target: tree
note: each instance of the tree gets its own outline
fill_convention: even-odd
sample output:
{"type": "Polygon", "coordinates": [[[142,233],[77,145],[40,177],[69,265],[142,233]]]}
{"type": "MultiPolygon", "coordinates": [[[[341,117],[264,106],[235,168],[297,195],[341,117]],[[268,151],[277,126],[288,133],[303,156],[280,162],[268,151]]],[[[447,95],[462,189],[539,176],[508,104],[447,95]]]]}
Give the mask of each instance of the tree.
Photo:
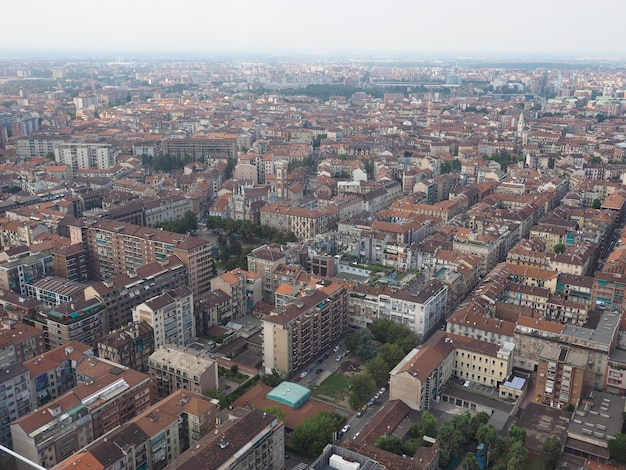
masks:
{"type": "Polygon", "coordinates": [[[608,448],[611,459],[613,459],[621,464],[626,463],[626,434],[620,433],[616,433],[615,438],[608,441],[608,448]]]}
{"type": "Polygon", "coordinates": [[[489,420],[490,416],[486,412],[482,411],[471,417],[467,411],[465,415],[469,416],[470,421],[469,428],[466,432],[469,432],[470,438],[474,438],[480,426],[486,424],[489,420]]]}
{"type": "Polygon", "coordinates": [[[265,384],[272,387],[276,387],[285,380],[283,374],[274,369],[273,368],[271,374],[265,374],[261,376],[261,381],[265,384]]]}
{"type": "MultiPolygon", "coordinates": [[[[559,438],[552,436],[546,439],[542,447],[541,454],[541,459],[543,463],[546,470],[553,470],[561,456],[562,450],[562,446],[559,438]]],[[[609,442],[609,453],[610,451],[610,440],[609,442]]]]}
{"type": "Polygon", "coordinates": [[[366,362],[365,366],[366,370],[370,375],[373,379],[376,384],[381,385],[389,380],[389,373],[391,369],[389,368],[387,363],[381,358],[379,353],[378,355],[371,359],[366,362]]]}
{"type": "Polygon", "coordinates": [[[281,421],[284,421],[285,415],[284,411],[279,407],[277,406],[269,406],[265,408],[264,407],[263,411],[274,415],[281,421]]]}
{"type": "Polygon", "coordinates": [[[548,169],[554,169],[555,165],[555,158],[553,157],[549,157],[548,162],[548,169]]]}
{"type": "Polygon", "coordinates": [[[378,350],[378,355],[387,365],[389,371],[394,367],[405,357],[405,353],[399,345],[390,343],[382,345],[378,350]]]}
{"type": "Polygon", "coordinates": [[[596,209],[600,209],[602,204],[602,202],[600,199],[596,198],[595,198],[592,203],[592,208],[596,209]]]}
{"type": "Polygon", "coordinates": [[[503,437],[499,435],[494,426],[492,425],[483,424],[479,428],[476,434],[476,437],[479,443],[483,443],[486,451],[486,461],[487,465],[491,464],[496,459],[503,453],[506,448],[506,443],[503,437]]]}
{"type": "Polygon", "coordinates": [[[422,414],[422,421],[421,432],[423,436],[428,436],[433,438],[437,438],[437,432],[436,427],[437,423],[435,417],[428,411],[424,411],[422,414]]]}
{"type": "MultiPolygon", "coordinates": [[[[526,460],[528,456],[528,452],[523,442],[519,440],[515,440],[511,445],[507,457],[507,469],[512,470],[521,470],[525,468],[526,464],[526,460]]],[[[524,437],[525,439],[525,432],[524,437]]]]}
{"type": "Polygon", "coordinates": [[[451,423],[452,419],[445,423],[438,431],[437,442],[440,449],[444,452],[446,456],[450,456],[453,450],[458,451],[468,442],[462,432],[451,423]]]}
{"type": "Polygon", "coordinates": [[[396,436],[381,436],[374,442],[374,446],[380,449],[399,455],[403,455],[405,452],[403,444],[401,440],[396,436]]]}
{"type": "Polygon", "coordinates": [[[364,330],[361,335],[359,343],[355,351],[356,355],[363,361],[373,358],[377,353],[378,349],[376,345],[373,341],[373,337],[372,333],[368,330],[364,330]]]}
{"type": "Polygon", "coordinates": [[[553,250],[556,253],[564,253],[566,248],[564,244],[559,243],[554,245],[553,250]]]}
{"type": "Polygon", "coordinates": [[[465,459],[462,466],[463,470],[481,470],[480,464],[479,463],[476,457],[472,452],[468,452],[466,455],[465,459]]]}
{"type": "Polygon", "coordinates": [[[527,428],[519,427],[513,424],[509,431],[509,438],[512,445],[515,442],[520,442],[525,445],[527,434],[527,428]]]}
{"type": "Polygon", "coordinates": [[[337,423],[334,416],[329,412],[325,411],[308,418],[302,423],[295,428],[292,434],[292,444],[296,452],[300,455],[307,457],[319,456],[326,445],[332,442],[333,434],[337,429],[337,423]]]}
{"type": "Polygon", "coordinates": [[[376,386],[374,380],[368,372],[361,372],[352,376],[349,381],[349,386],[351,390],[349,401],[352,406],[356,408],[360,404],[370,397],[376,386]]]}
{"type": "Polygon", "coordinates": [[[361,337],[361,332],[351,332],[346,334],[345,341],[346,348],[347,350],[356,351],[356,349],[360,341],[361,337]]]}
{"type": "Polygon", "coordinates": [[[54,152],[47,152],[46,154],[46,158],[48,158],[50,160],[54,160],[55,158],[54,152]]]}

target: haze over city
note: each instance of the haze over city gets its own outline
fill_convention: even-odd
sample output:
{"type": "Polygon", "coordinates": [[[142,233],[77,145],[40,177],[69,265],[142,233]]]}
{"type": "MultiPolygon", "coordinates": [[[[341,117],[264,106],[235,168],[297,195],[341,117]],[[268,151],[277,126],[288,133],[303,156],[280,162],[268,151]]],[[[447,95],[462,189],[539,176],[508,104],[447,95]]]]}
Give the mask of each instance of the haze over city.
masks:
{"type": "Polygon", "coordinates": [[[624,1],[600,0],[591,4],[575,1],[565,3],[540,1],[514,2],[448,0],[441,2],[419,2],[396,0],[386,2],[321,0],[313,3],[293,2],[285,0],[198,3],[194,1],[160,2],[111,0],[104,5],[91,1],[66,0],[54,2],[28,1],[8,2],[3,8],[4,25],[0,33],[0,54],[18,55],[22,53],[60,54],[67,51],[76,53],[129,52],[197,54],[226,53],[373,54],[484,54],[505,55],[626,56],[622,22],[626,9],[624,1]]]}

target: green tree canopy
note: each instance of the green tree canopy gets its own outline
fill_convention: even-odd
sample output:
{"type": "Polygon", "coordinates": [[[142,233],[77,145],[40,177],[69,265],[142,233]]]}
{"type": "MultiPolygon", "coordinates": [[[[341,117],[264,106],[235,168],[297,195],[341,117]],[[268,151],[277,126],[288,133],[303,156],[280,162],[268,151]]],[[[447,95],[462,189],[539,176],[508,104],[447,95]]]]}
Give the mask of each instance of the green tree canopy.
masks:
{"type": "Polygon", "coordinates": [[[378,355],[387,365],[390,371],[394,367],[405,357],[405,353],[399,345],[392,343],[388,343],[382,345],[378,350],[378,355]]]}
{"type": "Polygon", "coordinates": [[[626,434],[620,433],[616,433],[614,439],[610,439],[608,442],[608,448],[610,457],[620,464],[626,463],[626,434]]]}
{"type": "Polygon", "coordinates": [[[523,470],[526,466],[526,462],[528,455],[528,451],[525,446],[523,442],[519,440],[515,440],[510,446],[509,451],[507,455],[507,470],[523,470]]]}
{"type": "Polygon", "coordinates": [[[356,351],[356,349],[360,341],[361,337],[361,332],[349,332],[351,333],[347,333],[345,337],[345,341],[346,349],[352,351],[356,351]]]}
{"type": "Polygon", "coordinates": [[[479,443],[483,443],[485,447],[487,464],[489,465],[494,462],[503,454],[506,449],[506,442],[503,437],[499,434],[493,425],[486,424],[482,424],[476,433],[476,438],[479,443]]]}
{"type": "Polygon", "coordinates": [[[509,431],[509,438],[512,445],[515,442],[520,442],[523,444],[525,444],[527,436],[527,428],[519,427],[515,425],[512,425],[509,431]]]}
{"type": "Polygon", "coordinates": [[[566,249],[565,245],[560,243],[554,245],[553,250],[556,253],[564,253],[566,249]]]}
{"type": "Polygon", "coordinates": [[[402,441],[396,436],[381,436],[374,442],[374,446],[380,449],[399,455],[401,455],[405,453],[404,447],[402,441]]]}
{"type": "Polygon", "coordinates": [[[389,380],[389,373],[390,369],[385,361],[381,358],[380,353],[378,355],[371,359],[366,362],[365,366],[366,370],[370,375],[374,381],[377,385],[381,385],[389,380]]]}
{"type": "Polygon", "coordinates": [[[349,399],[350,405],[355,408],[369,398],[375,390],[376,386],[375,381],[368,372],[360,372],[350,377],[349,386],[351,391],[349,399]]]}
{"type": "Polygon", "coordinates": [[[307,457],[314,457],[319,455],[327,444],[332,443],[333,434],[337,429],[337,422],[332,413],[324,411],[314,416],[308,418],[302,423],[295,428],[292,434],[292,445],[298,454],[307,457]]]}
{"type": "Polygon", "coordinates": [[[602,204],[602,202],[600,199],[596,198],[595,198],[592,203],[592,208],[596,209],[600,209],[602,204]]]}
{"type": "Polygon", "coordinates": [[[423,436],[428,436],[433,438],[437,438],[437,432],[436,427],[437,423],[435,417],[427,410],[422,413],[422,419],[421,432],[423,436]]]}
{"type": "Polygon", "coordinates": [[[476,457],[472,452],[468,452],[466,455],[465,459],[462,466],[463,470],[482,470],[478,461],[476,457]]]}
{"type": "MultiPolygon", "coordinates": [[[[542,447],[541,454],[541,459],[543,463],[546,470],[553,470],[561,456],[562,452],[562,448],[560,440],[556,436],[551,436],[546,439],[542,447]]],[[[610,451],[610,443],[609,445],[609,453],[610,451]]]]}

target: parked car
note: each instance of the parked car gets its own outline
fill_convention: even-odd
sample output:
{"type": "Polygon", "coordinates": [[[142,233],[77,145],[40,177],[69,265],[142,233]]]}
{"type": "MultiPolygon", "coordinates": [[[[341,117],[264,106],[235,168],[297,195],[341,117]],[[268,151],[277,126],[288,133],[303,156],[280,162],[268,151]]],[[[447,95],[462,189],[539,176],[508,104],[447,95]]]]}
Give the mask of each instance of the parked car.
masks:
{"type": "Polygon", "coordinates": [[[318,365],[323,363],[325,361],[323,360],[325,359],[322,358],[318,359],[317,363],[318,365]]]}
{"type": "Polygon", "coordinates": [[[318,374],[318,375],[323,372],[323,368],[320,368],[316,370],[316,374],[318,374]]]}
{"type": "Polygon", "coordinates": [[[381,390],[380,388],[379,392],[381,395],[385,393],[386,389],[386,387],[381,387],[381,390]]]}
{"type": "Polygon", "coordinates": [[[359,410],[356,415],[356,417],[360,417],[359,418],[363,415],[363,411],[361,410],[359,410]]]}
{"type": "Polygon", "coordinates": [[[351,427],[351,425],[347,424],[342,428],[341,432],[344,434],[348,432],[351,427]]]}
{"type": "Polygon", "coordinates": [[[342,355],[338,355],[340,356],[337,356],[336,361],[339,362],[341,361],[342,357],[342,355]]]}

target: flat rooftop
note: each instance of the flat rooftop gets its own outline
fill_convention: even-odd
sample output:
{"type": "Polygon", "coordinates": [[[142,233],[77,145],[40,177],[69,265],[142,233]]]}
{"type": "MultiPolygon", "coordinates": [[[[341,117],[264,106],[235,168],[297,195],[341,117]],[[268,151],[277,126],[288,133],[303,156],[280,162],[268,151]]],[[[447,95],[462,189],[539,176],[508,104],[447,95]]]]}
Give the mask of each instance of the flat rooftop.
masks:
{"type": "Polygon", "coordinates": [[[608,441],[610,437],[620,432],[622,428],[622,416],[626,402],[624,398],[598,391],[590,391],[585,393],[583,398],[581,398],[580,403],[568,428],[568,437],[575,438],[592,443],[603,447],[608,447],[608,441]]]}

